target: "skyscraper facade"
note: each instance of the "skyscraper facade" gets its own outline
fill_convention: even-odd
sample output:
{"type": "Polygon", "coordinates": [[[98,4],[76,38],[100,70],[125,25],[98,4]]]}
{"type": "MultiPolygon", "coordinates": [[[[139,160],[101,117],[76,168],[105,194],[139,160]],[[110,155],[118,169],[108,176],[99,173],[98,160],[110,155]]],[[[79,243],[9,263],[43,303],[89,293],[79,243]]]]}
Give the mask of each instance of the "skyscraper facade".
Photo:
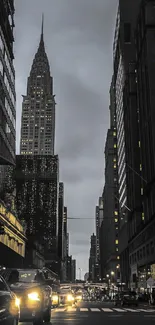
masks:
{"type": "Polygon", "coordinates": [[[115,32],[113,50],[113,66],[114,70],[113,79],[114,96],[116,111],[117,145],[117,153],[118,175],[118,185],[119,191],[118,195],[119,203],[119,211],[120,215],[119,222],[119,250],[121,257],[121,273],[123,282],[127,282],[129,277],[129,262],[128,239],[128,227],[127,223],[128,217],[130,210],[128,199],[127,186],[127,177],[128,169],[132,167],[126,164],[126,148],[125,127],[124,123],[125,119],[124,112],[124,91],[126,76],[128,71],[129,63],[134,62],[136,57],[135,46],[135,33],[134,33],[141,0],[130,1],[126,0],[119,0],[119,5],[116,23],[116,27],[115,32]],[[125,277],[123,280],[123,273],[125,277]]]}
{"type": "Polygon", "coordinates": [[[16,155],[16,168],[14,174],[16,185],[16,198],[18,217],[26,221],[27,227],[26,233],[28,237],[34,237],[34,239],[39,241],[39,243],[43,244],[46,253],[56,254],[58,246],[58,198],[59,190],[58,186],[59,182],[59,163],[58,156],[40,156],[38,155],[34,156],[16,155]]]}
{"type": "Polygon", "coordinates": [[[14,57],[13,50],[14,34],[13,36],[14,20],[14,0],[2,0],[0,3],[0,119],[1,123],[0,128],[0,165],[15,165],[15,124],[16,118],[15,103],[16,99],[15,88],[15,72],[13,63],[14,57]]]}
{"type": "Polygon", "coordinates": [[[61,181],[59,184],[59,192],[58,209],[58,255],[62,260],[64,257],[64,185],[61,181]]]}
{"type": "Polygon", "coordinates": [[[45,48],[43,34],[43,21],[40,41],[38,49],[36,54],[34,58],[27,84],[27,92],[26,96],[23,96],[22,112],[21,127],[21,136],[20,151],[21,155],[54,155],[55,128],[55,101],[53,93],[53,79],[50,74],[50,69],[48,60],[45,48]]]}
{"type": "Polygon", "coordinates": [[[89,280],[94,281],[95,279],[95,273],[96,257],[96,237],[94,233],[93,234],[91,237],[90,245],[91,244],[90,250],[89,265],[89,280]]]}

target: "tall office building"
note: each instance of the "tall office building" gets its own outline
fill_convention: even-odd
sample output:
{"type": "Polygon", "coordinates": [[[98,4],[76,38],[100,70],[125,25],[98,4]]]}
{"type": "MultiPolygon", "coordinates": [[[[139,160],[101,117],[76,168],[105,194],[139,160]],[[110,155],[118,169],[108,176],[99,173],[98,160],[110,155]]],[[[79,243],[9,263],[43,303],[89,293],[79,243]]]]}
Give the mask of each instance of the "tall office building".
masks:
{"type": "Polygon", "coordinates": [[[26,96],[23,96],[22,114],[21,127],[21,132],[20,155],[54,155],[55,128],[55,101],[53,93],[53,79],[50,74],[50,69],[48,60],[45,48],[43,34],[43,21],[42,24],[41,36],[39,46],[34,58],[27,84],[27,92],[26,96]]]}
{"type": "Polygon", "coordinates": [[[59,163],[58,156],[40,156],[38,155],[34,156],[16,155],[16,167],[14,175],[16,183],[16,192],[17,210],[19,219],[25,220],[27,225],[27,231],[26,229],[27,236],[36,240],[41,244],[43,244],[46,254],[57,254],[58,238],[58,201],[59,187],[58,189],[59,181],[59,163]]]}
{"type": "Polygon", "coordinates": [[[61,181],[59,184],[59,192],[58,209],[58,255],[62,260],[64,256],[64,185],[61,181]]]}
{"type": "MultiPolygon", "coordinates": [[[[137,168],[141,185],[141,198],[143,210],[139,212],[138,216],[136,213],[131,215],[129,226],[130,231],[129,236],[129,257],[131,272],[131,285],[134,287],[141,287],[146,288],[147,284],[146,280],[151,276],[154,280],[155,258],[155,178],[155,131],[154,127],[155,115],[154,107],[155,103],[155,68],[154,61],[155,45],[154,41],[155,31],[155,1],[147,0],[142,2],[139,11],[136,28],[136,63],[134,71],[130,71],[130,79],[132,78],[132,84],[130,80],[130,84],[132,86],[134,80],[132,76],[136,74],[138,116],[139,136],[139,142],[137,138],[137,146],[140,151],[140,160],[138,168],[137,168]]],[[[131,113],[135,110],[132,103],[129,107],[131,113]]]]}
{"type": "Polygon", "coordinates": [[[124,112],[124,89],[126,77],[130,63],[134,62],[136,57],[135,46],[135,33],[134,33],[138,15],[139,7],[141,0],[127,1],[129,0],[119,0],[119,5],[116,23],[116,27],[114,41],[113,49],[114,85],[114,97],[116,108],[116,117],[117,139],[117,153],[118,175],[119,199],[119,210],[120,214],[119,223],[119,250],[121,257],[121,274],[123,282],[127,282],[129,275],[129,262],[128,239],[128,227],[127,222],[130,211],[127,189],[127,176],[128,170],[132,166],[127,165],[126,148],[125,128],[124,123],[125,119],[124,112]]]}
{"type": "Polygon", "coordinates": [[[95,273],[96,257],[96,235],[95,237],[94,232],[92,236],[91,237],[90,245],[91,244],[90,250],[89,265],[89,280],[94,281],[95,279],[95,273]]]}
{"type": "Polygon", "coordinates": [[[72,277],[71,281],[74,283],[76,280],[76,260],[74,259],[72,259],[72,277]]]}
{"type": "Polygon", "coordinates": [[[15,72],[13,62],[14,58],[13,49],[14,35],[13,37],[14,19],[14,0],[1,0],[0,3],[0,119],[1,123],[0,130],[0,165],[15,165],[15,122],[16,118],[15,103],[16,98],[15,89],[15,72]]]}
{"type": "Polygon", "coordinates": [[[99,197],[98,207],[97,205],[96,208],[95,213],[96,229],[96,263],[99,263],[100,259],[100,229],[103,219],[103,197],[99,197]]]}

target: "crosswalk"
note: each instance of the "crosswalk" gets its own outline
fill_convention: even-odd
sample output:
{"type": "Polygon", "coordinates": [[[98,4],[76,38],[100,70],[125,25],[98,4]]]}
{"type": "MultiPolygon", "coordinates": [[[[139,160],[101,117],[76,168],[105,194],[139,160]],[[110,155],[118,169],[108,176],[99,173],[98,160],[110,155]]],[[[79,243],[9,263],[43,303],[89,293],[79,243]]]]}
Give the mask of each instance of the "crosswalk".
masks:
{"type": "Polygon", "coordinates": [[[88,312],[96,312],[113,313],[125,313],[129,312],[134,313],[155,313],[155,309],[139,309],[121,308],[78,308],[70,307],[67,307],[63,308],[57,308],[52,311],[55,312],[88,312]]]}

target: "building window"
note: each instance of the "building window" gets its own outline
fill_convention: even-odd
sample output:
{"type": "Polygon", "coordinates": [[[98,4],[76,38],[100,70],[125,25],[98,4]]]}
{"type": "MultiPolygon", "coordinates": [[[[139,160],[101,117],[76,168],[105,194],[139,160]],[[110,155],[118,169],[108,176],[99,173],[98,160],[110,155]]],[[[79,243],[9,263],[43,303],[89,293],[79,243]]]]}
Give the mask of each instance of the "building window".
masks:
{"type": "Polygon", "coordinates": [[[118,245],[118,239],[116,239],[115,242],[116,245],[118,245]]]}
{"type": "Polygon", "coordinates": [[[114,169],[116,169],[116,164],[114,164],[114,169]]]}
{"type": "Polygon", "coordinates": [[[114,157],[113,162],[116,162],[116,158],[115,159],[114,157]]]}
{"type": "Polygon", "coordinates": [[[114,144],[114,148],[117,148],[117,146],[118,145],[114,144]]]}
{"type": "Polygon", "coordinates": [[[145,220],[145,216],[143,211],[142,213],[142,218],[143,222],[145,220]]]}
{"type": "Polygon", "coordinates": [[[142,171],[142,164],[140,164],[140,171],[142,171]]]}
{"type": "Polygon", "coordinates": [[[116,219],[115,217],[115,223],[119,222],[118,221],[117,217],[116,219]]]}
{"type": "Polygon", "coordinates": [[[116,132],[113,132],[113,136],[115,137],[116,136],[116,132]]]}
{"type": "Polygon", "coordinates": [[[131,43],[131,24],[129,23],[124,23],[124,42],[127,43],[131,43]]]}
{"type": "Polygon", "coordinates": [[[118,211],[115,211],[114,214],[117,215],[118,215],[118,211]]]}

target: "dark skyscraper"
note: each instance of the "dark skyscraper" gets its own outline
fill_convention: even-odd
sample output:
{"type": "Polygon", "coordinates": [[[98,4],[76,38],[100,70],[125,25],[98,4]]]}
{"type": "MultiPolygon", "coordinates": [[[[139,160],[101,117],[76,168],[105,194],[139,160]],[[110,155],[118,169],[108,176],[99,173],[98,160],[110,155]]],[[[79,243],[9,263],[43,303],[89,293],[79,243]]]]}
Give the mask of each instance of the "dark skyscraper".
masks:
{"type": "Polygon", "coordinates": [[[46,253],[57,253],[58,231],[58,195],[59,191],[58,187],[59,181],[59,163],[58,156],[38,156],[40,155],[32,156],[28,156],[18,155],[16,158],[16,168],[15,172],[16,188],[17,207],[18,215],[19,219],[25,220],[27,224],[27,234],[28,238],[33,237],[43,244],[46,253]]]}
{"type": "Polygon", "coordinates": [[[61,181],[59,184],[59,192],[58,209],[58,255],[62,260],[64,256],[64,185],[61,181]]]}
{"type": "Polygon", "coordinates": [[[26,96],[23,96],[22,114],[21,129],[21,138],[20,151],[21,155],[54,155],[55,128],[55,101],[53,93],[53,79],[50,75],[50,69],[48,59],[45,50],[43,35],[43,21],[40,41],[38,49],[33,62],[28,80],[27,87],[27,92],[26,96]]]}
{"type": "MultiPolygon", "coordinates": [[[[118,186],[119,190],[118,194],[119,202],[119,211],[120,215],[119,220],[119,251],[121,258],[121,276],[122,282],[129,283],[129,262],[128,239],[128,226],[127,222],[130,211],[129,203],[128,198],[128,181],[129,179],[127,175],[129,170],[131,171],[132,166],[127,165],[126,137],[125,132],[126,132],[125,123],[126,118],[124,114],[125,102],[125,95],[124,90],[126,78],[127,74],[129,70],[129,63],[134,62],[136,57],[135,44],[135,30],[139,8],[141,0],[127,1],[129,0],[119,0],[119,5],[117,17],[114,41],[113,49],[114,87],[114,95],[116,111],[117,144],[117,153],[118,175],[118,186]]],[[[133,125],[131,123],[130,127],[131,129],[133,125]]],[[[134,101],[131,105],[135,105],[134,101]]],[[[136,110],[136,106],[134,109],[136,110]]]]}
{"type": "Polygon", "coordinates": [[[91,236],[91,240],[90,244],[91,244],[90,250],[89,265],[89,280],[91,280],[91,281],[95,280],[95,273],[96,257],[96,236],[94,234],[91,236]]]}
{"type": "Polygon", "coordinates": [[[13,50],[13,46],[14,38],[13,34],[14,20],[14,1],[8,0],[1,0],[0,3],[0,119],[1,123],[0,128],[0,165],[15,165],[15,122],[16,118],[15,103],[16,98],[15,89],[15,72],[13,62],[14,57],[13,50]]]}

